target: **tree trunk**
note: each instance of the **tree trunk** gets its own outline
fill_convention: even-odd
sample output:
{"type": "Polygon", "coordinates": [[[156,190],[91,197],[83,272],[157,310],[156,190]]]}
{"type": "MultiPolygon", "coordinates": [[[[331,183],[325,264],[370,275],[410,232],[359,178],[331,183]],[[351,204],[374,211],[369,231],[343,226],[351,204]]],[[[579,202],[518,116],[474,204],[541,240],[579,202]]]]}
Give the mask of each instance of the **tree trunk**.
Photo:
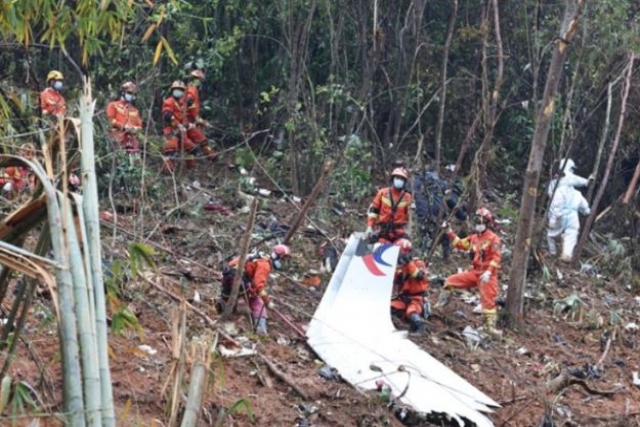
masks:
{"type": "Polygon", "coordinates": [[[449,53],[458,13],[458,0],[453,0],[453,10],[451,14],[446,37],[443,54],[441,77],[441,96],[436,129],[435,153],[434,156],[435,165],[434,166],[436,171],[439,171],[441,160],[442,134],[444,121],[447,87],[447,77],[449,53]]]}
{"type": "Polygon", "coordinates": [[[591,174],[594,178],[589,183],[587,195],[587,201],[591,203],[595,189],[596,177],[597,177],[605,144],[607,139],[610,125],[610,121],[612,102],[612,94],[615,81],[608,84],[607,95],[607,104],[605,122],[602,132],[594,165],[591,174]]]}
{"type": "Polygon", "coordinates": [[[584,0],[566,0],[564,16],[559,37],[557,39],[550,65],[541,106],[537,114],[535,128],[524,182],[520,212],[520,219],[517,230],[515,247],[509,281],[509,286],[507,298],[507,309],[510,327],[521,322],[523,313],[523,299],[526,276],[526,270],[531,244],[531,235],[534,223],[534,218],[538,192],[538,187],[542,163],[554,110],[554,99],[567,55],[567,48],[577,29],[584,5],[584,0]]]}
{"type": "Polygon", "coordinates": [[[577,262],[579,258],[597,214],[597,210],[607,185],[612,169],[623,128],[627,109],[627,101],[631,84],[631,79],[633,72],[633,65],[635,58],[635,54],[632,50],[629,55],[629,59],[627,73],[623,90],[620,113],[615,138],[612,144],[604,175],[600,184],[598,191],[591,207],[591,212],[587,219],[580,237],[573,254],[572,262],[577,262]]]}

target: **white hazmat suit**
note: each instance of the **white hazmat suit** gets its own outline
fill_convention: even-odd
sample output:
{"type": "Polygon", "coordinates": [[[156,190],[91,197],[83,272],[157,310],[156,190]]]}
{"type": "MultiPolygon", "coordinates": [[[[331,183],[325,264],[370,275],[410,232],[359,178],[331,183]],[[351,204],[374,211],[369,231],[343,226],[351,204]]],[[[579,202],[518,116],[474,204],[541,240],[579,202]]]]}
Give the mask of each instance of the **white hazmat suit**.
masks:
{"type": "Polygon", "coordinates": [[[556,237],[562,236],[562,249],[561,260],[568,262],[571,261],[579,233],[580,225],[578,213],[586,215],[590,214],[590,209],[586,200],[582,194],[572,186],[561,186],[556,192],[549,211],[549,223],[547,233],[547,237],[550,255],[557,255],[556,237]]]}

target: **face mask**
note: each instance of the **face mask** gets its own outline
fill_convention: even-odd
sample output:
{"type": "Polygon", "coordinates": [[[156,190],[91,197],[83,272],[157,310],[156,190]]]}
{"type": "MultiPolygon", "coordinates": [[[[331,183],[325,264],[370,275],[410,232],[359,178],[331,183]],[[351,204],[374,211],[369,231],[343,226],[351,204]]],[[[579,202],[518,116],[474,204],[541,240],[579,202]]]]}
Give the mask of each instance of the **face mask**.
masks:
{"type": "Polygon", "coordinates": [[[172,93],[173,97],[179,99],[183,97],[184,93],[182,90],[174,90],[172,93]]]}
{"type": "Polygon", "coordinates": [[[405,182],[403,179],[399,178],[394,178],[393,181],[393,187],[399,190],[403,188],[404,188],[405,182]]]}
{"type": "Polygon", "coordinates": [[[486,230],[486,226],[483,224],[476,224],[475,226],[475,230],[480,233],[481,233],[486,230]]]}
{"type": "Polygon", "coordinates": [[[62,90],[64,86],[62,81],[54,81],[53,86],[54,89],[58,91],[62,90]]]}
{"type": "Polygon", "coordinates": [[[131,103],[135,98],[135,96],[133,94],[129,93],[125,93],[124,96],[124,100],[127,102],[131,103]]]}
{"type": "Polygon", "coordinates": [[[282,264],[280,260],[279,259],[275,259],[274,261],[273,259],[273,266],[275,270],[280,270],[282,268],[282,264]]]}

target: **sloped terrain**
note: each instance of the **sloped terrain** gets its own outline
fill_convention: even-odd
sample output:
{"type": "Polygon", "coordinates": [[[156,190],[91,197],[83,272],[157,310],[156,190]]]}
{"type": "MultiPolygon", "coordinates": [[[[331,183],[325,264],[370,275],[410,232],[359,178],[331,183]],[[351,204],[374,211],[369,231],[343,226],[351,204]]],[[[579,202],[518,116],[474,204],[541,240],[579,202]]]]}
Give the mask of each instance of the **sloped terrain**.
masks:
{"type": "MultiPolygon", "coordinates": [[[[197,172],[188,172],[175,185],[169,177],[158,178],[166,193],[135,214],[128,211],[131,201],[124,197],[115,199],[116,217],[105,201],[103,245],[105,260],[109,261],[110,284],[119,290],[110,298],[111,332],[111,363],[119,426],[167,426],[176,360],[171,352],[177,336],[171,327],[182,311],[186,319],[186,339],[217,336],[217,352],[210,364],[210,377],[199,425],[320,426],[374,426],[403,425],[395,418],[395,411],[378,395],[365,395],[337,378],[326,379],[318,374],[322,365],[300,334],[321,298],[323,285],[312,288],[304,284],[304,274],[322,265],[318,247],[329,238],[336,240],[345,230],[363,228],[365,206],[354,206],[338,209],[321,197],[309,215],[315,227],[300,228],[292,241],[295,256],[269,288],[283,317],[271,314],[269,338],[260,338],[251,331],[246,308],[242,302],[229,323],[210,325],[218,319],[213,303],[218,291],[218,279],[225,259],[237,250],[247,222],[246,196],[239,192],[242,175],[219,163],[212,172],[202,164],[197,172]],[[129,243],[145,242],[155,250],[156,266],[133,278],[129,259],[129,243]],[[254,355],[223,357],[238,350],[238,343],[254,355]],[[122,323],[123,313],[134,313],[137,320],[122,323]],[[180,305],[174,297],[183,297],[189,304],[180,305]]],[[[559,425],[588,426],[637,425],[640,419],[640,390],[632,383],[632,372],[640,369],[638,350],[640,300],[636,300],[629,274],[615,277],[596,271],[597,265],[580,272],[548,259],[544,275],[539,268],[530,273],[525,326],[517,331],[505,331],[504,340],[470,343],[463,333],[466,327],[478,328],[482,320],[474,312],[473,294],[456,298],[429,320],[429,333],[411,339],[503,406],[491,416],[497,426],[538,426],[545,413],[559,425]]],[[[9,374],[32,386],[39,413],[55,413],[61,410],[60,356],[51,305],[44,292],[34,306],[9,374]]],[[[267,250],[277,236],[282,236],[300,207],[300,201],[282,198],[277,193],[263,197],[252,239],[253,248],[267,250]]],[[[456,253],[444,264],[437,252],[430,266],[433,279],[429,299],[435,304],[439,290],[437,277],[443,277],[469,264],[466,255],[456,253]]],[[[180,399],[186,398],[192,360],[187,350],[180,399]]],[[[500,234],[511,252],[515,225],[505,224],[500,234]]],[[[501,283],[508,277],[509,256],[504,257],[501,283]]],[[[434,424],[407,419],[409,425],[447,425],[445,420],[434,424]]],[[[50,417],[42,417],[39,425],[60,425],[50,417]]],[[[33,417],[18,417],[15,425],[26,425],[33,417]]],[[[326,285],[330,276],[324,275],[321,282],[326,285]]],[[[268,188],[268,180],[257,180],[268,188]]]]}

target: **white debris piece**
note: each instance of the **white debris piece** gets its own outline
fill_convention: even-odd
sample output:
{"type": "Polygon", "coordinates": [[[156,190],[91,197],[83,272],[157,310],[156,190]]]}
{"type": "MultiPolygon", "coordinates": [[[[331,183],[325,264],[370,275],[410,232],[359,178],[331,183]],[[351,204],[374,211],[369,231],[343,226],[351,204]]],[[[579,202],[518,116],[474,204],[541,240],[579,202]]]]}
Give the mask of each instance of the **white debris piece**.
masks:
{"type": "Polygon", "coordinates": [[[398,252],[398,247],[391,245],[376,245],[372,254],[367,248],[367,243],[361,232],[351,236],[307,332],[308,343],[327,364],[337,369],[341,377],[355,386],[368,390],[375,390],[375,381],[383,375],[385,383],[389,385],[392,395],[401,396],[400,400],[420,412],[428,413],[433,412],[446,413],[461,426],[465,426],[464,418],[480,427],[490,427],[494,425],[490,419],[480,412],[492,412],[490,407],[499,407],[497,403],[409,340],[406,332],[397,331],[392,324],[389,307],[398,252]],[[371,370],[371,366],[376,367],[376,371],[371,370]]]}
{"type": "Polygon", "coordinates": [[[153,356],[154,355],[157,353],[157,350],[148,345],[144,344],[145,345],[139,345],[137,348],[141,351],[153,356]]]}

